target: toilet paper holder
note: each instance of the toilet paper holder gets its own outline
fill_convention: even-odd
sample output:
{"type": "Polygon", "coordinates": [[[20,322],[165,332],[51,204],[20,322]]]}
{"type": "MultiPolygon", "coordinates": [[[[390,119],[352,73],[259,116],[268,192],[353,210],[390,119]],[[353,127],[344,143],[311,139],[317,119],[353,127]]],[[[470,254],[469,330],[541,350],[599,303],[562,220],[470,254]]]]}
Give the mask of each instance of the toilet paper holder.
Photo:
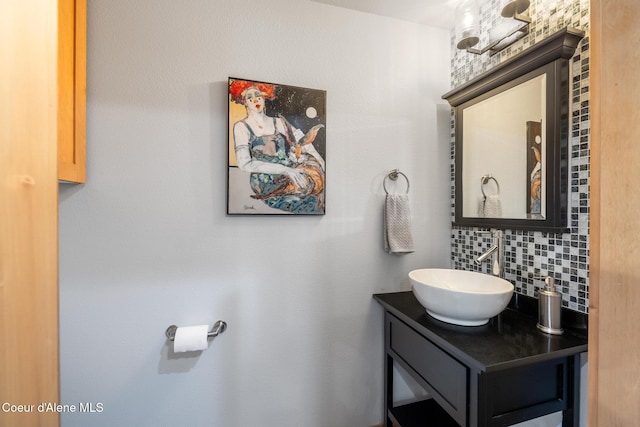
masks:
{"type": "MultiPolygon", "coordinates": [[[[208,332],[207,337],[211,338],[215,337],[226,330],[227,324],[221,320],[217,320],[213,326],[212,330],[208,332]]],[[[167,328],[165,334],[170,341],[174,341],[176,332],[178,328],[176,325],[172,325],[167,328]]]]}

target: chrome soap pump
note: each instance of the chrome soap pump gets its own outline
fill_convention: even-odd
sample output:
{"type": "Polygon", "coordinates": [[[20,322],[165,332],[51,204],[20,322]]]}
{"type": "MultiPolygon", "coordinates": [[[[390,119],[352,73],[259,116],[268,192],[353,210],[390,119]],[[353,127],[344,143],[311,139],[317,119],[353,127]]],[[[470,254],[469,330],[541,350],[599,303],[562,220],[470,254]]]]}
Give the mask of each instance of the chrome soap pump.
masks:
{"type": "Polygon", "coordinates": [[[563,330],[561,327],[561,317],[562,297],[560,293],[555,290],[554,277],[548,276],[544,278],[545,284],[544,289],[540,289],[538,293],[539,303],[539,310],[537,327],[542,331],[549,334],[558,335],[562,334],[563,330]]]}

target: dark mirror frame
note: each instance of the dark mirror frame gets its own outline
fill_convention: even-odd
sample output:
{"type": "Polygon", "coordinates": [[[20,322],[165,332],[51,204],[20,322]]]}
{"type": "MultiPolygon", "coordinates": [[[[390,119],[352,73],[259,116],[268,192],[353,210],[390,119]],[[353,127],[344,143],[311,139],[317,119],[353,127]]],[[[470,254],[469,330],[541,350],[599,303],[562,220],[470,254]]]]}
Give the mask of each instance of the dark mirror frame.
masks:
{"type": "Polygon", "coordinates": [[[514,57],[442,96],[453,107],[455,122],[455,217],[454,226],[530,230],[552,232],[567,232],[568,177],[569,97],[571,89],[569,85],[569,63],[579,42],[585,36],[582,31],[570,28],[566,28],[543,40],[514,57]],[[546,210],[544,219],[488,218],[464,217],[462,206],[462,161],[463,143],[464,109],[542,74],[547,74],[546,132],[545,138],[546,150],[545,164],[546,184],[545,195],[546,210]]]}

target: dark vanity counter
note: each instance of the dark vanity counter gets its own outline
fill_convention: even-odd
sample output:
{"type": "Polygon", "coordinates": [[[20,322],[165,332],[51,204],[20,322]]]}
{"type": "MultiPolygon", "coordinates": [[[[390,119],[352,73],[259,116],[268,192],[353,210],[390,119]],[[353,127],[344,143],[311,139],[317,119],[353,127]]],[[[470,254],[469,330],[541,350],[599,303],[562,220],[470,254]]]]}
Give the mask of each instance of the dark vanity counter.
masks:
{"type": "Polygon", "coordinates": [[[565,334],[558,336],[545,334],[536,327],[537,318],[510,307],[483,326],[467,327],[449,324],[431,317],[415,298],[411,291],[394,293],[376,294],[374,298],[385,310],[385,407],[388,427],[395,423],[402,426],[427,425],[425,421],[439,419],[437,426],[506,426],[554,412],[563,411],[563,426],[579,426],[580,353],[587,352],[586,329],[580,330],[565,329],[565,334]],[[433,398],[426,401],[397,407],[393,406],[393,361],[403,367],[433,398]]]}
{"type": "Polygon", "coordinates": [[[532,360],[541,361],[553,358],[587,351],[587,337],[578,332],[567,329],[563,335],[557,336],[545,334],[536,328],[537,319],[514,309],[508,308],[500,315],[490,320],[488,324],[477,327],[457,326],[440,321],[428,315],[426,311],[415,298],[411,291],[395,293],[377,294],[373,297],[390,312],[442,348],[468,365],[483,371],[489,371],[518,365],[532,360]]]}

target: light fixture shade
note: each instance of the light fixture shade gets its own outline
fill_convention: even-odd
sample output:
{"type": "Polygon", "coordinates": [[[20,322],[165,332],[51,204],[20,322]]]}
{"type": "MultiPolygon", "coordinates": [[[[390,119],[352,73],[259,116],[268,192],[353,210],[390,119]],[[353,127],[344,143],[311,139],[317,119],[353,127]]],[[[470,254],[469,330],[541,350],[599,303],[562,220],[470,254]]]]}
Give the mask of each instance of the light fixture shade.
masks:
{"type": "Polygon", "coordinates": [[[479,41],[479,9],[477,0],[462,0],[460,4],[456,7],[455,14],[456,25],[455,38],[458,49],[467,49],[476,45],[479,41]]]}
{"type": "Polygon", "coordinates": [[[530,0],[504,0],[501,15],[504,17],[508,17],[512,18],[517,14],[521,14],[527,10],[530,4],[530,0]]]}

